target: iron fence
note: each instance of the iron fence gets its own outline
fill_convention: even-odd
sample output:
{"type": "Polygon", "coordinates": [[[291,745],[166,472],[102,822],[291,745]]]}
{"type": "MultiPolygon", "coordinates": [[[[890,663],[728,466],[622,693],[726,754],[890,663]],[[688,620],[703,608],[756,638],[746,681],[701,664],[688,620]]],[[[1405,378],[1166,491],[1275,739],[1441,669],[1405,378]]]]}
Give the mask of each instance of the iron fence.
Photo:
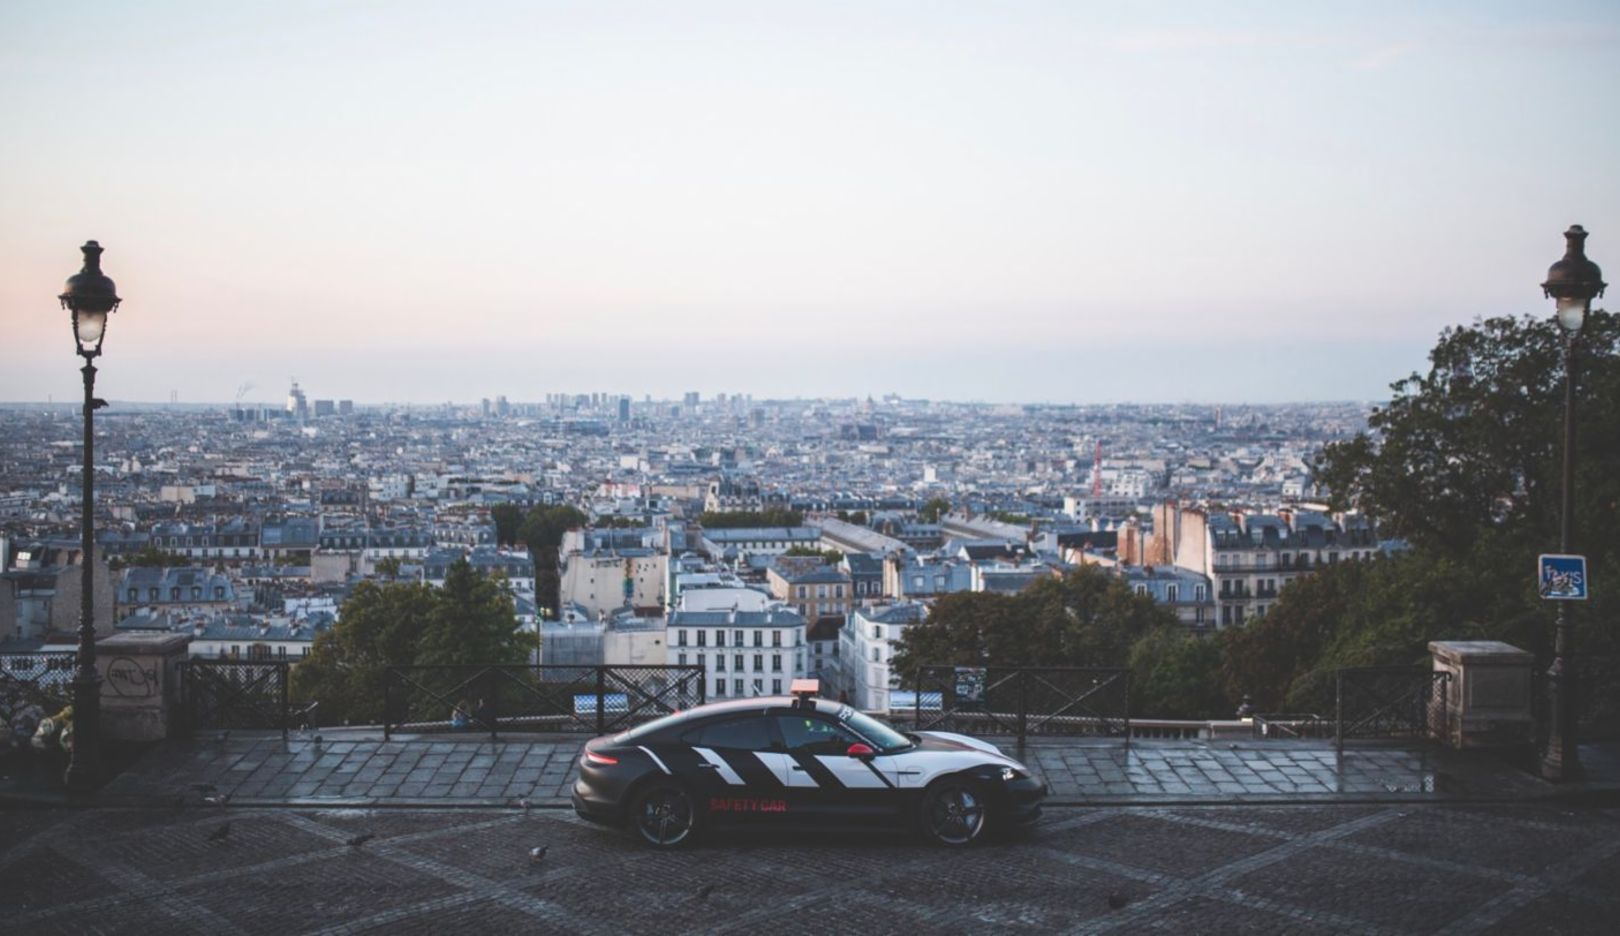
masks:
{"type": "MultiPolygon", "coordinates": [[[[1131,735],[1129,704],[1130,671],[1124,668],[996,667],[930,666],[921,666],[909,681],[911,726],[915,730],[934,729],[974,734],[1013,735],[1021,746],[1031,735],[1075,735],[1125,738],[1127,745],[1131,735]]],[[[903,719],[907,707],[890,705],[893,713],[903,719]]]]}
{"type": "Polygon", "coordinates": [[[257,729],[280,730],[285,738],[289,726],[288,683],[289,663],[282,660],[250,660],[195,658],[182,662],[180,672],[184,711],[188,727],[193,731],[213,729],[257,729]]]}
{"type": "Polygon", "coordinates": [[[1346,739],[1393,739],[1428,740],[1442,736],[1446,726],[1449,673],[1414,667],[1365,667],[1338,669],[1335,679],[1335,744],[1341,750],[1346,739]]]}
{"type": "Polygon", "coordinates": [[[568,666],[564,665],[443,665],[389,667],[385,672],[383,728],[387,738],[395,732],[488,731],[493,738],[500,730],[608,733],[705,702],[704,667],[693,665],[568,666]]]}
{"type": "Polygon", "coordinates": [[[54,714],[72,701],[72,683],[76,662],[76,653],[64,652],[13,654],[0,655],[0,702],[5,702],[8,709],[22,705],[37,705],[48,715],[54,714]]]}
{"type": "Polygon", "coordinates": [[[1335,722],[1313,713],[1281,713],[1277,714],[1257,714],[1252,717],[1255,737],[1275,740],[1305,740],[1325,739],[1335,736],[1335,722]]]}

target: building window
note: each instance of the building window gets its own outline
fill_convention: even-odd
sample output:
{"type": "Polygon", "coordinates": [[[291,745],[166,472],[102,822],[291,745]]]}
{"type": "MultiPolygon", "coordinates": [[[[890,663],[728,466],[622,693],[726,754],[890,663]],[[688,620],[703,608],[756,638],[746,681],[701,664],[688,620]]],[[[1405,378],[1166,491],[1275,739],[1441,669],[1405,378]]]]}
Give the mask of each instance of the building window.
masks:
{"type": "Polygon", "coordinates": [[[772,672],[782,672],[782,656],[779,654],[773,654],[772,659],[772,672]]]}
{"type": "Polygon", "coordinates": [[[881,648],[877,647],[872,647],[872,662],[881,662],[881,648]]]}
{"type": "Polygon", "coordinates": [[[1177,603],[1179,599],[1179,587],[1174,584],[1166,585],[1166,601],[1170,603],[1177,603]]]}
{"type": "Polygon", "coordinates": [[[725,634],[724,630],[717,630],[716,635],[716,641],[715,645],[718,647],[725,647],[725,634]]]}
{"type": "Polygon", "coordinates": [[[755,629],[754,634],[753,646],[757,648],[763,646],[763,631],[755,629]]]}
{"type": "Polygon", "coordinates": [[[755,654],[753,661],[753,669],[756,673],[764,671],[763,654],[755,654]]]}
{"type": "Polygon", "coordinates": [[[1201,584],[1195,586],[1195,600],[1200,603],[1206,602],[1206,587],[1201,584]]]}
{"type": "Polygon", "coordinates": [[[726,693],[726,681],[723,679],[717,679],[715,683],[715,696],[724,696],[726,693]]]}
{"type": "Polygon", "coordinates": [[[1148,586],[1141,584],[1137,584],[1135,587],[1135,594],[1139,596],[1146,596],[1148,593],[1148,586]]]}
{"type": "Polygon", "coordinates": [[[740,647],[744,645],[744,631],[740,630],[734,630],[733,635],[734,645],[740,647]]]}
{"type": "Polygon", "coordinates": [[[734,667],[733,667],[734,671],[741,672],[745,670],[745,658],[743,654],[735,654],[733,658],[734,667]]]}
{"type": "Polygon", "coordinates": [[[779,630],[772,632],[772,647],[778,647],[782,646],[782,632],[779,630]]]}
{"type": "Polygon", "coordinates": [[[840,584],[835,586],[835,597],[840,598],[844,598],[844,586],[840,584]]]}
{"type": "Polygon", "coordinates": [[[696,631],[696,643],[698,647],[705,647],[707,644],[706,631],[701,629],[696,631]]]}
{"type": "Polygon", "coordinates": [[[687,645],[687,631],[683,629],[677,630],[677,646],[681,646],[683,647],[687,645]]]}
{"type": "Polygon", "coordinates": [[[682,652],[677,654],[677,665],[683,666],[687,665],[688,658],[686,653],[682,652]]]}
{"type": "Polygon", "coordinates": [[[718,672],[724,672],[726,668],[725,663],[725,655],[716,655],[716,663],[715,670],[718,672]]]}
{"type": "Polygon", "coordinates": [[[780,679],[772,679],[772,695],[780,695],[782,691],[781,681],[780,679]]]}
{"type": "Polygon", "coordinates": [[[803,599],[807,597],[807,587],[802,585],[797,586],[796,597],[803,599]]]}
{"type": "Polygon", "coordinates": [[[738,678],[733,680],[733,689],[735,695],[744,695],[744,679],[738,678]]]}

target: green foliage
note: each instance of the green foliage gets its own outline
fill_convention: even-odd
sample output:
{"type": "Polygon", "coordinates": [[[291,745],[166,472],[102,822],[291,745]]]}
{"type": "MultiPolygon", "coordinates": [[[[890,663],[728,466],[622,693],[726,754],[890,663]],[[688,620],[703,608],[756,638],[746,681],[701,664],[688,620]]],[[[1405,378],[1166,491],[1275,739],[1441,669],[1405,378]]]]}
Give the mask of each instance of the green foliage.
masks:
{"type": "Polygon", "coordinates": [[[1165,718],[1231,718],[1236,707],[1223,688],[1220,676],[1221,646],[1214,638],[1191,633],[1179,625],[1166,625],[1151,630],[1132,645],[1128,660],[1132,671],[1131,704],[1133,711],[1165,718]]]}
{"type": "Polygon", "coordinates": [[[182,567],[190,565],[192,560],[185,556],[149,545],[139,550],[123,556],[114,556],[108,560],[109,570],[116,571],[126,568],[147,567],[182,567]]]}
{"type": "Polygon", "coordinates": [[[521,508],[513,504],[497,504],[491,508],[491,518],[496,527],[496,540],[499,545],[508,546],[516,545],[520,542],[519,533],[525,518],[521,508]]]}
{"type": "Polygon", "coordinates": [[[389,556],[376,560],[373,566],[376,575],[390,578],[398,578],[401,568],[401,560],[397,557],[389,556]]]}
{"type": "Polygon", "coordinates": [[[843,560],[844,555],[841,551],[834,549],[819,550],[809,546],[795,545],[784,551],[782,555],[793,557],[820,557],[825,565],[836,565],[843,560]]]}
{"type": "Polygon", "coordinates": [[[707,511],[701,514],[699,521],[700,525],[709,529],[725,529],[767,527],[795,527],[803,524],[804,516],[802,512],[780,508],[768,508],[761,511],[729,511],[717,512],[707,511]]]}
{"type": "Polygon", "coordinates": [[[559,548],[567,531],[585,526],[589,518],[573,506],[560,505],[549,507],[537,507],[530,511],[520,528],[518,538],[529,548],[535,571],[537,605],[548,612],[554,619],[560,604],[559,548]]]}
{"type": "MultiPolygon", "coordinates": [[[[1396,397],[1369,419],[1371,432],[1325,449],[1317,464],[1317,477],[1336,506],[1356,505],[1380,521],[1382,532],[1410,539],[1413,554],[1365,571],[1364,592],[1329,595],[1297,584],[1286,590],[1262,629],[1293,628],[1334,608],[1342,620],[1318,649],[1304,644],[1294,651],[1318,670],[1364,662],[1413,662],[1428,639],[1480,637],[1506,640],[1546,657],[1554,609],[1534,592],[1535,555],[1557,550],[1562,493],[1563,336],[1548,318],[1496,318],[1445,331],[1430,356],[1430,370],[1391,385],[1396,397]]],[[[1588,316],[1576,347],[1577,434],[1572,549],[1588,557],[1593,600],[1572,608],[1577,651],[1584,663],[1612,670],[1620,654],[1620,635],[1612,623],[1620,613],[1620,594],[1604,584],[1620,580],[1620,317],[1595,311],[1588,316]]],[[[1620,695],[1613,682],[1587,681],[1595,710],[1620,711],[1620,695]]],[[[1332,578],[1357,575],[1341,568],[1320,573],[1318,589],[1333,588],[1332,578]]],[[[1280,677],[1280,669],[1248,675],[1257,680],[1280,677]]]]}
{"type": "Polygon", "coordinates": [[[925,623],[907,628],[896,648],[895,669],[906,678],[919,666],[935,664],[1004,666],[1027,665],[1060,666],[1125,666],[1133,643],[1157,627],[1174,626],[1174,616],[1147,597],[1134,594],[1123,580],[1093,566],[1082,566],[1063,578],[1039,579],[1017,595],[974,592],[953,593],[939,598],[925,623]]]}
{"type": "Polygon", "coordinates": [[[950,511],[951,505],[949,501],[942,497],[933,497],[918,510],[918,518],[921,522],[931,524],[938,523],[941,517],[950,511]]]}
{"type": "Polygon", "coordinates": [[[451,566],[444,586],[438,589],[423,583],[359,583],[344,603],[337,624],[316,636],[310,655],[292,669],[291,696],[300,703],[319,701],[321,719],[327,722],[378,723],[383,715],[384,673],[390,665],[522,663],[527,657],[527,642],[516,630],[513,600],[501,581],[481,575],[462,560],[451,566]]]}

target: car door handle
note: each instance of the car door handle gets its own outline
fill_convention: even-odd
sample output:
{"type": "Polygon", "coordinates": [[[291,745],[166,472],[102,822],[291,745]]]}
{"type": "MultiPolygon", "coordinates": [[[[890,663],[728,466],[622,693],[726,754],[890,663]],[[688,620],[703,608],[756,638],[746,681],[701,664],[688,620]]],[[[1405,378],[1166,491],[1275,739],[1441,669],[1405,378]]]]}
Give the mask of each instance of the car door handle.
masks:
{"type": "Polygon", "coordinates": [[[898,774],[904,776],[913,776],[920,775],[923,771],[913,768],[915,769],[904,769],[897,771],[898,774]]]}
{"type": "Polygon", "coordinates": [[[805,768],[799,765],[795,764],[790,767],[794,771],[803,772],[807,772],[805,768]]]}
{"type": "Polygon", "coordinates": [[[698,766],[703,769],[715,770],[719,769],[718,765],[706,761],[698,763],[698,766]]]}

